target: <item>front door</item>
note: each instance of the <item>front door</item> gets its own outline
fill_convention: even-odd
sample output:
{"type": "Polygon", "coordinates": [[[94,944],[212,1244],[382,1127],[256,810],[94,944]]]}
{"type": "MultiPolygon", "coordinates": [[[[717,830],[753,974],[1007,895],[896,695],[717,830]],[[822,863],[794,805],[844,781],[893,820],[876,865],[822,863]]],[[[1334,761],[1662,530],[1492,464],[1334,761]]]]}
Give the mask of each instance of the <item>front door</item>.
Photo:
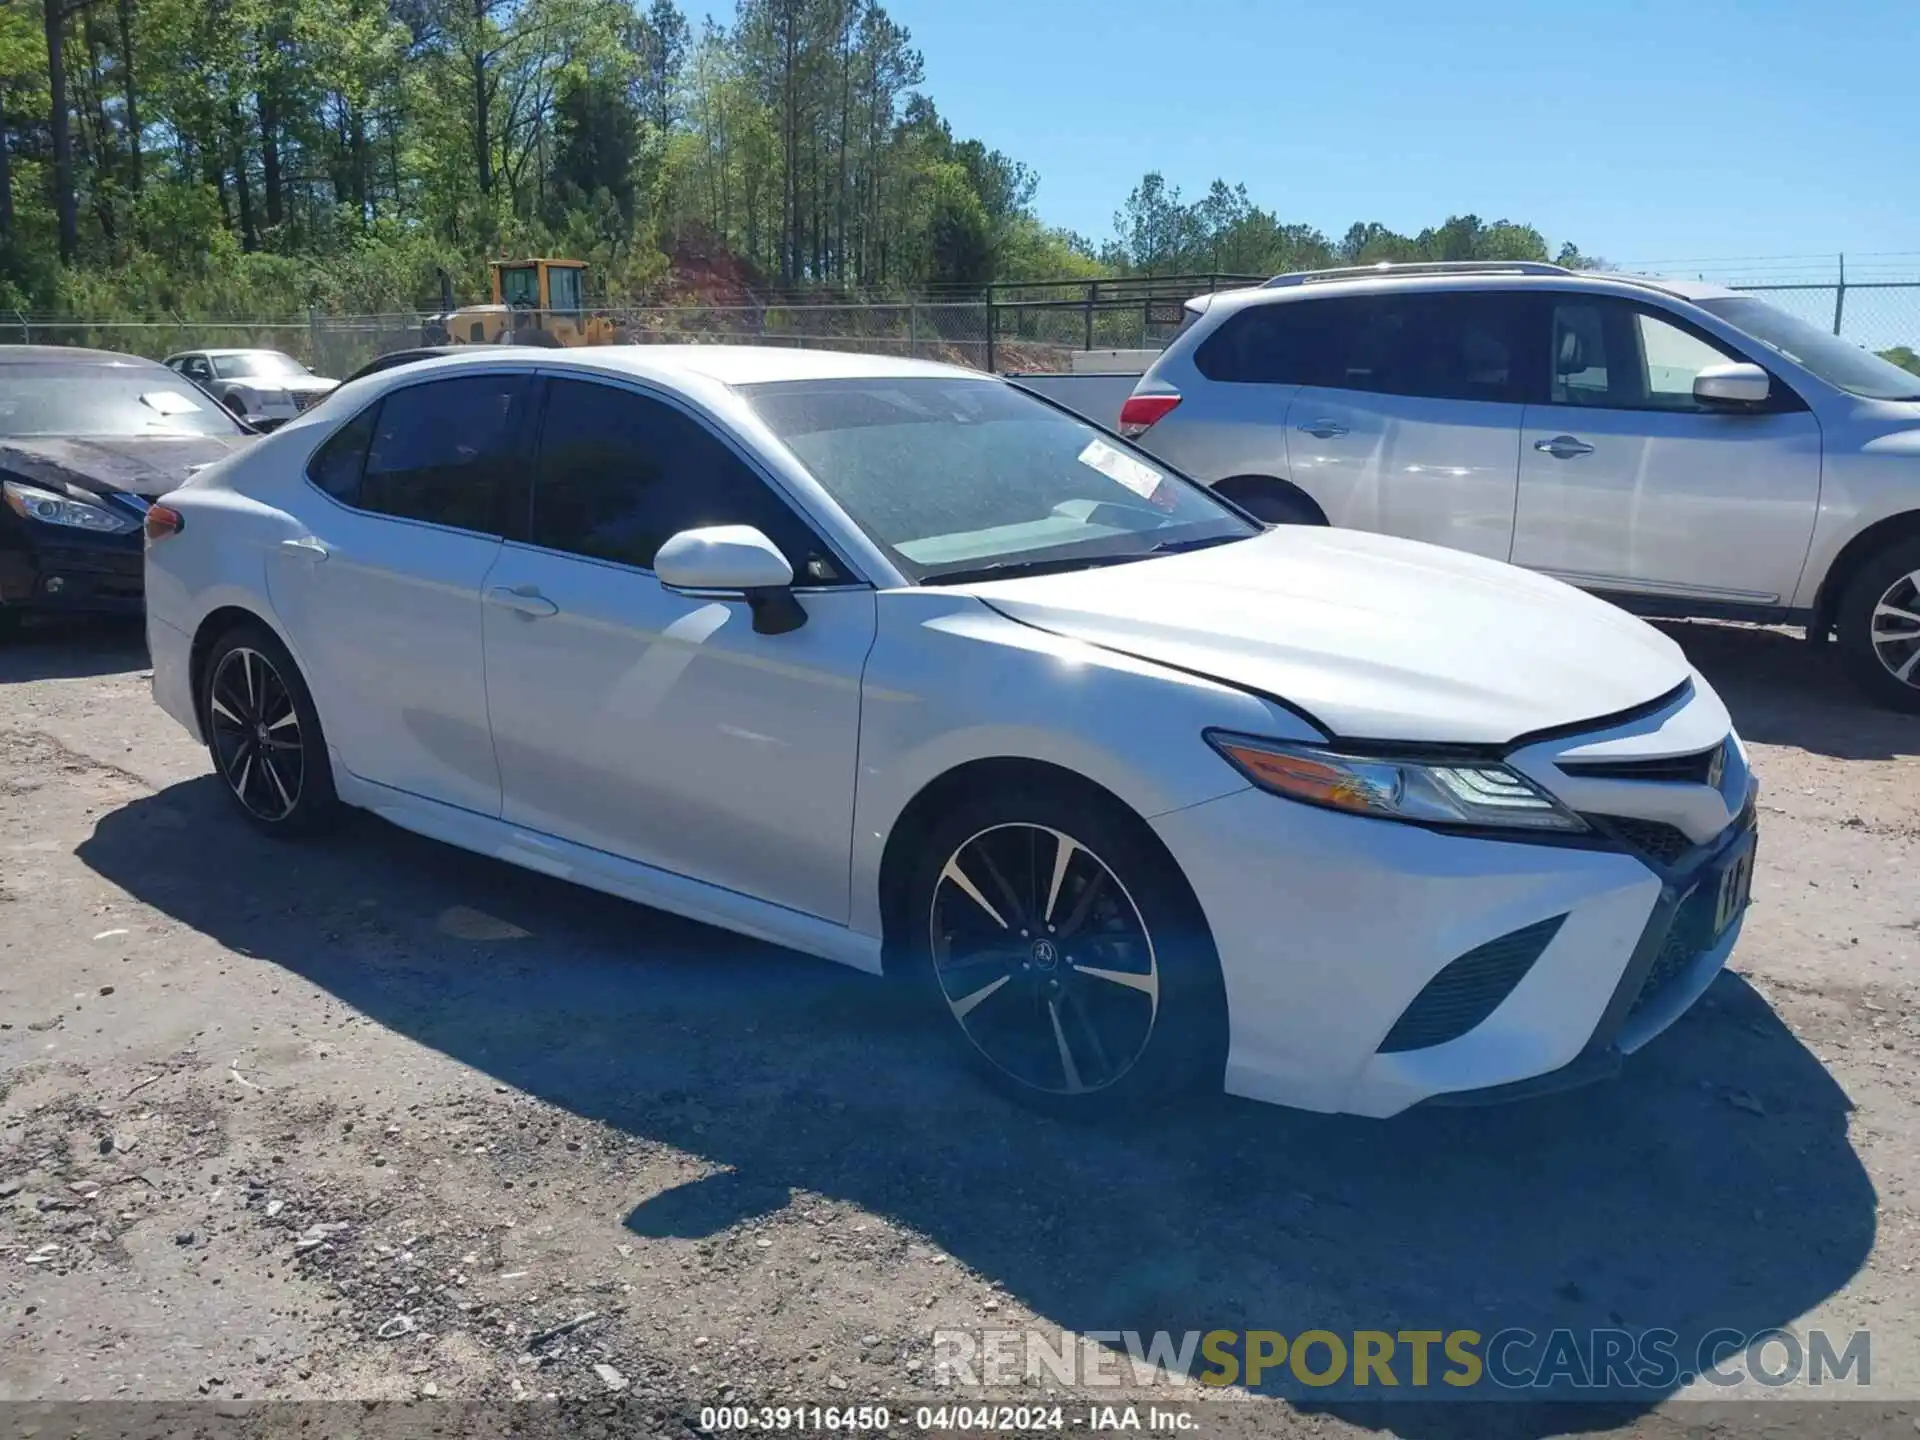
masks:
{"type": "Polygon", "coordinates": [[[787,503],[706,421],[656,395],[607,383],[552,378],[547,385],[528,543],[508,543],[487,582],[484,626],[492,732],[504,788],[504,817],[517,824],[841,923],[849,915],[849,866],[862,673],[875,630],[875,594],[850,576],[787,503]],[[681,530],[712,524],[756,525],[789,556],[808,621],[785,635],[759,635],[743,603],[683,597],[662,587],[649,568],[660,543],[681,530]]]}
{"type": "Polygon", "coordinates": [[[283,541],[268,557],[268,589],[315,699],[330,744],[350,774],[420,796],[492,816],[499,814],[500,782],[488,726],[481,614],[482,584],[501,552],[503,495],[513,488],[517,439],[530,380],[526,374],[501,372],[432,381],[394,390],[344,427],[316,453],[307,472],[318,489],[301,508],[310,533],[283,541]]]}
{"type": "Polygon", "coordinates": [[[1519,368],[1520,308],[1514,296],[1499,291],[1409,292],[1291,302],[1275,309],[1303,307],[1318,337],[1314,381],[1295,392],[1287,418],[1288,475],[1318,500],[1333,524],[1374,530],[1506,560],[1511,546],[1522,412],[1519,368]]]}
{"type": "Polygon", "coordinates": [[[1747,361],[1670,311],[1617,298],[1564,294],[1548,297],[1539,323],[1551,325],[1547,401],[1526,406],[1513,562],[1598,590],[1743,605],[1787,605],[1798,583],[1816,516],[1821,486],[1821,434],[1815,417],[1777,377],[1769,401],[1746,411],[1715,408],[1693,398],[1693,377],[1706,366],[1747,361]]]}

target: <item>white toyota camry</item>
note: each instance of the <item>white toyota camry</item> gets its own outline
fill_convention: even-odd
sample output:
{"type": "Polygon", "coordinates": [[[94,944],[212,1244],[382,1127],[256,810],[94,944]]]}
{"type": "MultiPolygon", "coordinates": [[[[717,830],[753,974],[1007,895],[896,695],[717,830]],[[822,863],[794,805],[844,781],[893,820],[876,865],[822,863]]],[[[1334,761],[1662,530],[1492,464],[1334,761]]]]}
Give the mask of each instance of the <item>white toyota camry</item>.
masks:
{"type": "Polygon", "coordinates": [[[1672,641],[1566,585],[1460,552],[1354,531],[1261,526],[1119,439],[1000,380],[930,363],[754,348],[624,347],[571,352],[484,350],[371,375],[157,503],[148,516],[148,625],[157,702],[205,743],[240,812],[270,834],[306,831],[346,804],[455,845],[920,986],[958,1045],[993,1077],[1044,1106],[1127,1108],[1198,1086],[1319,1110],[1386,1116],[1418,1102],[1518,1094],[1602,1075],[1676,1019],[1714,979],[1740,932],[1754,859],[1754,782],[1724,706],[1672,641]]]}

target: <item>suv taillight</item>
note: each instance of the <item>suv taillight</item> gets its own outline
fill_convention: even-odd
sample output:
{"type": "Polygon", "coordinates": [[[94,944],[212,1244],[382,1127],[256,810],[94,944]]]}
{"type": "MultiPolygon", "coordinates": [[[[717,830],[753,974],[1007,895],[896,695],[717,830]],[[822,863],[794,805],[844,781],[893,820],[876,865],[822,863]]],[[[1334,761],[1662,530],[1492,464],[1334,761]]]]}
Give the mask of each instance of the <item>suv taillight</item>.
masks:
{"type": "Polygon", "coordinates": [[[1120,412],[1118,428],[1121,435],[1129,439],[1138,437],[1167,415],[1180,404],[1181,397],[1177,393],[1133,394],[1124,403],[1120,412]]]}

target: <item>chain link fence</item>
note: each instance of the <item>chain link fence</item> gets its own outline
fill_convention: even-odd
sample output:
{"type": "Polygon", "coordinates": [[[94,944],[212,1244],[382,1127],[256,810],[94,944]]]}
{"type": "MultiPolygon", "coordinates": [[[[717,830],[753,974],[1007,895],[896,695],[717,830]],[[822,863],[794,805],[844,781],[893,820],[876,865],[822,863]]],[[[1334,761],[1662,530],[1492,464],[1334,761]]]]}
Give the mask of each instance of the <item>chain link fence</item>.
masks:
{"type": "MultiPolygon", "coordinates": [[[[1066,371],[1078,351],[1158,349],[1180,328],[1182,302],[1192,295],[1251,281],[1242,276],[1178,276],[994,286],[980,299],[611,308],[591,312],[619,343],[725,343],[798,346],[910,356],[1000,372],[1066,371]]],[[[161,358],[185,349],[267,347],[290,354],[323,375],[345,376],[379,355],[440,340],[430,312],[205,322],[55,318],[0,314],[0,343],[81,346],[161,358]]],[[[1904,346],[1920,352],[1920,277],[1919,263],[1908,278],[1812,281],[1731,277],[1724,281],[1876,352],[1904,346]]],[[[542,318],[523,311],[515,320],[523,326],[542,318]]]]}

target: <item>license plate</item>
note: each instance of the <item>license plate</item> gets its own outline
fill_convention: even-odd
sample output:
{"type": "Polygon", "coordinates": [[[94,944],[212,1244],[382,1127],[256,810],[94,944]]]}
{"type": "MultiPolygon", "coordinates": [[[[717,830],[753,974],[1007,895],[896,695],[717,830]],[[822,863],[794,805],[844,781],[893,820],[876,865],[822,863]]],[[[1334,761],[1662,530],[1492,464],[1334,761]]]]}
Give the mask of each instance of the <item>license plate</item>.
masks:
{"type": "Polygon", "coordinates": [[[1746,907],[1750,900],[1752,874],[1756,850],[1754,841],[1750,838],[1725,864],[1718,879],[1716,905],[1712,932],[1718,939],[1746,907]]]}

